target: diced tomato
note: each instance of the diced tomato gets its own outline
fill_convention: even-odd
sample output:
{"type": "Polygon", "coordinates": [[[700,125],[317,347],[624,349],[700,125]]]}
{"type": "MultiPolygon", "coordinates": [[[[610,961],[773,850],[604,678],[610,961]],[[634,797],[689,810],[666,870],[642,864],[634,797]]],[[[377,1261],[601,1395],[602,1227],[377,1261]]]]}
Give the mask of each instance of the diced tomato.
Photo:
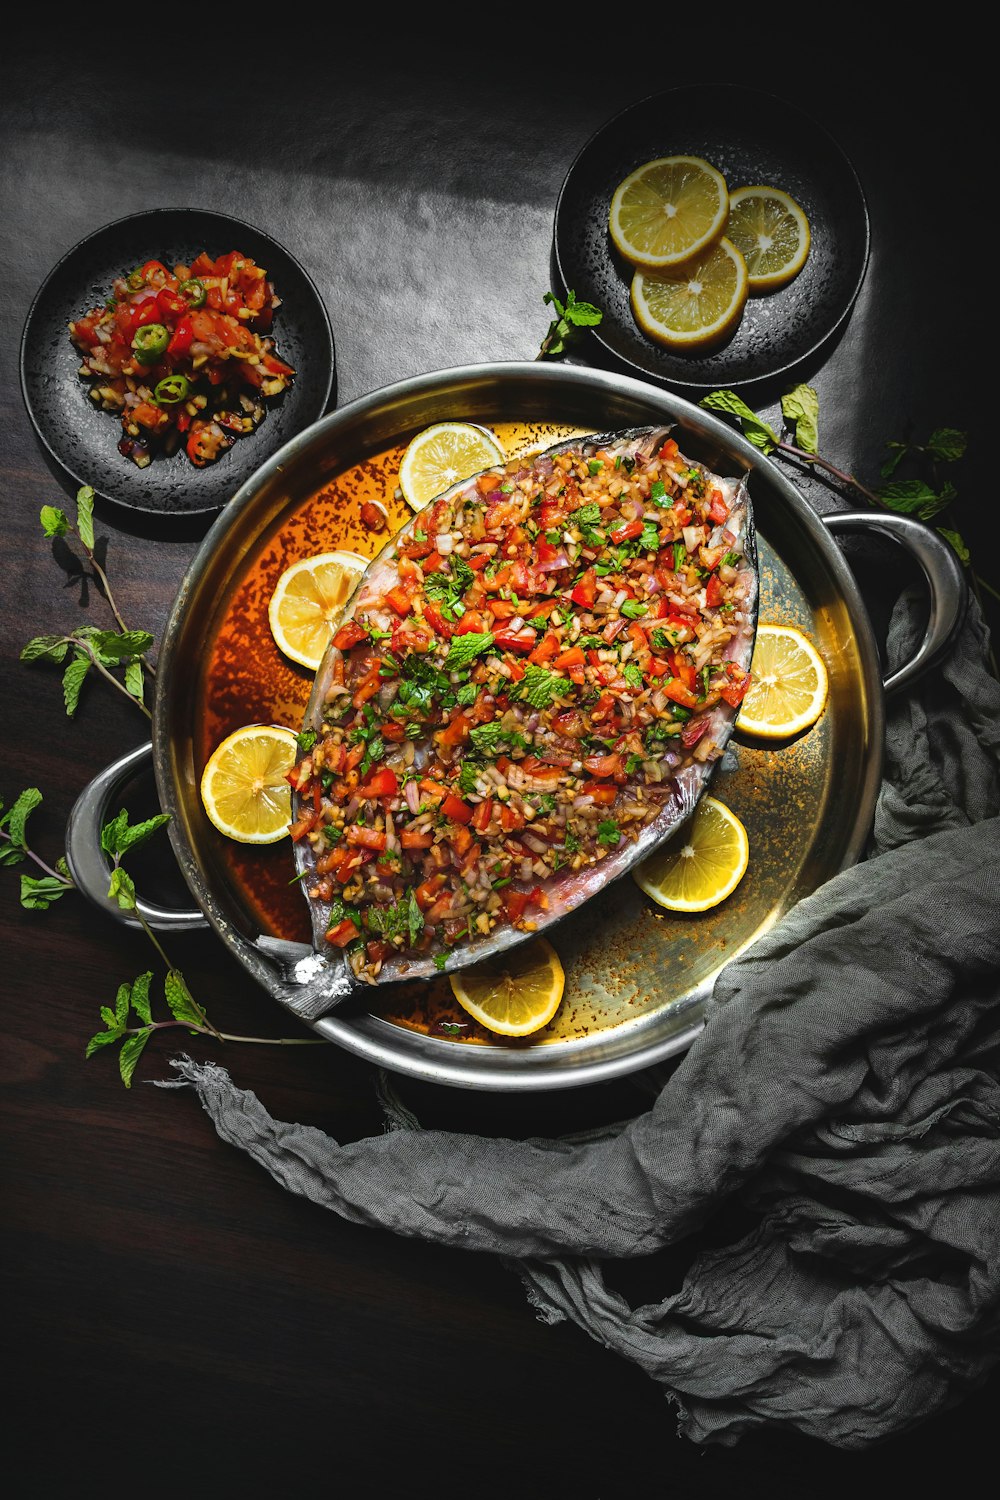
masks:
{"type": "Polygon", "coordinates": [[[385,720],[380,727],[379,732],[383,738],[395,742],[401,742],[405,737],[405,727],[400,723],[394,720],[385,720]]]}
{"type": "Polygon", "coordinates": [[[384,597],[386,601],[398,616],[405,617],[411,613],[413,608],[413,603],[406,591],[401,585],[396,585],[388,591],[384,597]]]}
{"type": "Polygon", "coordinates": [[[500,815],[501,827],[506,832],[514,831],[525,826],[525,817],[515,808],[505,803],[501,807],[500,815]]]}
{"type": "Polygon", "coordinates": [[[520,891],[512,887],[507,887],[502,893],[502,900],[512,926],[522,920],[528,906],[542,904],[544,897],[541,887],[536,886],[529,892],[520,891]]]}
{"type": "Polygon", "coordinates": [[[729,512],[722,493],[717,489],[713,489],[710,494],[707,514],[709,519],[717,524],[721,524],[728,520],[729,512]]]}
{"type": "Polygon", "coordinates": [[[468,740],[473,726],[472,721],[463,711],[457,709],[445,729],[437,736],[439,744],[443,747],[451,747],[463,744],[468,740]]]}
{"type": "Polygon", "coordinates": [[[476,610],[468,610],[453,627],[453,636],[459,636],[471,633],[486,633],[488,627],[484,616],[476,610]]]}
{"type": "Polygon", "coordinates": [[[597,805],[609,805],[613,803],[617,795],[617,786],[610,782],[595,780],[587,780],[581,785],[580,794],[591,796],[597,805]]]}
{"type": "Polygon", "coordinates": [[[584,758],[583,764],[595,777],[604,778],[616,776],[622,769],[622,758],[617,752],[601,756],[592,756],[584,758]]]}
{"type": "Polygon", "coordinates": [[[662,685],[662,690],[668,699],[686,708],[694,708],[698,701],[696,695],[682,682],[678,678],[674,677],[666,680],[662,685]]]}
{"type": "MultiPolygon", "coordinates": [[[[358,795],[363,798],[372,799],[394,796],[399,790],[398,780],[394,771],[388,767],[380,767],[368,775],[367,779],[358,787],[358,795]]],[[[384,732],[384,725],[381,732],[384,732]]]]}
{"type": "Polygon", "coordinates": [[[450,639],[454,634],[454,625],[444,618],[436,606],[425,601],[423,605],[423,613],[428,625],[434,630],[436,634],[446,639],[450,639]]]}
{"type": "Polygon", "coordinates": [[[444,798],[440,810],[443,816],[453,821],[464,824],[470,822],[473,816],[473,806],[449,792],[444,798]]]}
{"type": "Polygon", "coordinates": [[[437,873],[419,884],[415,890],[415,898],[418,905],[425,913],[432,904],[445,883],[446,878],[443,873],[437,873]]]}
{"type": "Polygon", "coordinates": [[[560,637],[553,631],[548,631],[541,638],[535,648],[529,655],[529,661],[535,664],[540,664],[555,656],[560,646],[560,637]]]}
{"type": "Polygon", "coordinates": [[[342,949],[359,936],[358,929],[351,918],[346,918],[326,933],[326,940],[342,949]]]}
{"type": "Polygon", "coordinates": [[[493,802],[493,797],[485,797],[474,809],[471,820],[472,826],[480,833],[484,833],[489,825],[492,816],[493,802]]]}
{"type": "Polygon", "coordinates": [[[555,667],[564,670],[583,665],[586,660],[583,649],[579,647],[572,647],[556,656],[554,663],[555,667]]]}
{"type": "Polygon", "coordinates": [[[637,519],[616,528],[609,533],[609,539],[615,546],[641,536],[644,526],[643,521],[637,519]]]}
{"type": "Polygon", "coordinates": [[[706,585],[706,607],[715,607],[722,603],[725,596],[725,587],[722,583],[717,572],[713,572],[710,576],[706,585]]]}
{"type": "Polygon", "coordinates": [[[679,448],[676,440],[671,438],[666,440],[660,448],[658,457],[669,460],[674,459],[679,456],[679,448]]]}
{"type": "Polygon", "coordinates": [[[533,628],[525,626],[517,630],[504,629],[495,633],[494,642],[504,650],[510,650],[520,652],[531,652],[537,640],[537,635],[533,628]]]}
{"type": "Polygon", "coordinates": [[[366,631],[360,627],[356,621],[351,620],[339,629],[333,638],[333,644],[339,651],[347,651],[360,642],[367,639],[366,631]]]}
{"type": "Polygon", "coordinates": [[[421,848],[426,849],[431,847],[434,841],[431,831],[411,830],[404,830],[399,834],[401,847],[410,849],[421,848]]]}
{"type": "Polygon", "coordinates": [[[741,703],[751,685],[752,677],[751,673],[743,670],[736,663],[729,662],[724,665],[730,682],[721,688],[721,697],[732,706],[736,706],[741,703]]]}
{"type": "Polygon", "coordinates": [[[357,683],[352,698],[352,703],[355,708],[359,708],[373,696],[382,685],[381,670],[382,661],[380,657],[374,656],[371,660],[364,675],[357,683]]]}
{"type": "Polygon", "coordinates": [[[571,600],[586,609],[593,605],[596,597],[596,575],[593,569],[587,569],[575,585],[571,593],[571,600]]]}
{"type": "Polygon", "coordinates": [[[362,825],[350,825],[346,830],[345,837],[350,844],[379,852],[384,852],[386,845],[386,836],[384,832],[362,825]]]}
{"type": "Polygon", "coordinates": [[[316,818],[315,811],[310,810],[292,823],[289,830],[292,840],[298,841],[315,826],[316,818]]]}

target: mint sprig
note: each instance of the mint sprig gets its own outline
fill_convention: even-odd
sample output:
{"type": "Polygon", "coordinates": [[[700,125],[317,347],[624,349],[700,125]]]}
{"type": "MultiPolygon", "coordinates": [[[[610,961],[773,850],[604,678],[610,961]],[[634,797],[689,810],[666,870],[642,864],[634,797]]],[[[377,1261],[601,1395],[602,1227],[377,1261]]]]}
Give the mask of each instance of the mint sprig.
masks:
{"type": "Polygon", "coordinates": [[[577,300],[575,292],[569,288],[564,303],[553,292],[545,292],[543,300],[554,308],[557,315],[551,322],[539,350],[538,359],[564,354],[568,340],[580,329],[598,326],[604,317],[602,311],[591,303],[577,300]]]}
{"type": "Polygon", "coordinates": [[[781,436],[731,390],[716,390],[701,399],[701,406],[737,419],[746,439],[766,455],[786,456],[824,473],[863,496],[870,504],[930,523],[941,517],[935,528],[969,571],[973,591],[984,590],[1000,601],[1000,591],[973,569],[970,550],[954,522],[952,514],[959,501],[958,488],[940,469],[960,461],[967,452],[968,434],[953,427],[936,427],[925,443],[890,441],[886,442],[887,455],[880,468],[881,485],[869,485],[819,453],[819,400],[814,388],[800,383],[790,388],[781,398],[780,405],[785,427],[781,436]],[[905,462],[918,471],[906,477],[899,472],[905,462]]]}

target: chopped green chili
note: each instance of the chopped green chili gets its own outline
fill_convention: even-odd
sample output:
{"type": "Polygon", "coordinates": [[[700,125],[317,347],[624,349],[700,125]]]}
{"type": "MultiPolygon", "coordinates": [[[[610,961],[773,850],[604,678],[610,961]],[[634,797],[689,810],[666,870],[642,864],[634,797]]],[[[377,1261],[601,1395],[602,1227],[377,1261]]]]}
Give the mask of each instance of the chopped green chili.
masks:
{"type": "Polygon", "coordinates": [[[206,290],[204,285],[198,278],[190,278],[179,283],[179,293],[185,297],[191,307],[196,308],[202,306],[206,299],[206,290]]]}
{"type": "Polygon", "coordinates": [[[161,405],[174,405],[186,399],[190,391],[190,383],[185,376],[178,374],[173,374],[160,380],[157,384],[154,391],[154,400],[161,405]]]}
{"type": "Polygon", "coordinates": [[[132,341],[132,349],[140,363],[148,365],[157,363],[166,351],[169,341],[169,334],[165,326],[159,323],[149,323],[141,326],[136,332],[132,341]]]}

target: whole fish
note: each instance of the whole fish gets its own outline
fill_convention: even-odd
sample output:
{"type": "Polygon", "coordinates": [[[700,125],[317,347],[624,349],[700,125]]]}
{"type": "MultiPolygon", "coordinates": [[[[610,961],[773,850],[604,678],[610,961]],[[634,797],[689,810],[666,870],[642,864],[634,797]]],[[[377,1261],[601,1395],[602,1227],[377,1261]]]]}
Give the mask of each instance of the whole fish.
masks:
{"type": "Polygon", "coordinates": [[[306,985],[311,1015],[360,986],[425,977],[475,963],[543,931],[646,858],[691,815],[729,738],[748,681],[758,610],[758,572],[752,511],[745,480],[722,477],[682,454],[668,427],[657,426],[572,438],[459,482],[414,516],[369,565],[345,607],[313,685],[292,780],[294,850],[312,921],[315,956],[290,972],[291,988],[306,985]]]}

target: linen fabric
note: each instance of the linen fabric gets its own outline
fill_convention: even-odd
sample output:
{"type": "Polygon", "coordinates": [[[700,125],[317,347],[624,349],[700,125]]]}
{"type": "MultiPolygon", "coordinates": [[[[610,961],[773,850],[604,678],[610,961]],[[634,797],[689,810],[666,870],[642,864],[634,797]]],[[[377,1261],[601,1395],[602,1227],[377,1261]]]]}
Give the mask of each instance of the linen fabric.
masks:
{"type": "MultiPolygon", "coordinates": [[[[978,607],[974,599],[945,661],[887,705],[885,772],[866,858],[826,883],[719,974],[703,1031],[659,1089],[647,1112],[583,1139],[509,1140],[423,1129],[386,1094],[388,1133],[342,1145],[309,1125],[278,1122],[220,1067],[177,1057],[175,1087],[193,1086],[222,1139],[246,1151],[283,1186],[348,1220],[501,1258],[522,1277],[531,1305],[546,1323],[570,1319],[614,1353],[639,1365],[672,1401],[680,1432],[696,1443],[731,1443],[759,1427],[787,1428],[846,1449],[864,1449],[954,1403],[986,1377],[1000,1353],[1000,686],[989,669],[989,643],[978,607]],[[613,1263],[648,1256],[718,1221],[736,1206],[751,1229],[694,1256],[679,1291],[637,1307],[608,1283],[613,1263]]],[[[911,657],[920,628],[917,601],[904,595],[893,616],[886,651],[890,666],[911,657]]]]}

